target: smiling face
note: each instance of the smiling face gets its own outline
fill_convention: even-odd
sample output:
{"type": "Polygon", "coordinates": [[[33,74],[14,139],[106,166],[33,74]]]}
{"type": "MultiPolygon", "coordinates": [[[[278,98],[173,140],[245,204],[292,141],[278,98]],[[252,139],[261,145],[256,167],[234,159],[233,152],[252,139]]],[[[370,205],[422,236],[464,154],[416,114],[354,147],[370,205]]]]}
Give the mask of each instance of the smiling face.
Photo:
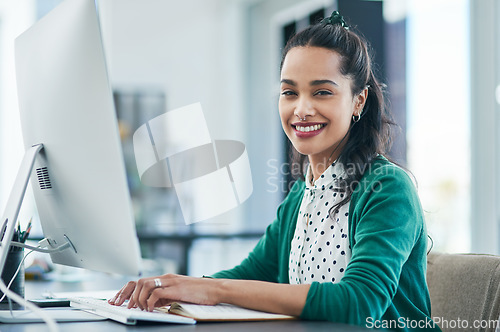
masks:
{"type": "Polygon", "coordinates": [[[313,170],[314,179],[318,177],[333,161],[337,159],[347,138],[343,139],[347,134],[353,115],[357,115],[362,111],[367,95],[367,89],[357,96],[352,96],[351,85],[351,79],[341,74],[340,69],[341,56],[337,52],[319,47],[295,47],[288,52],[284,60],[281,73],[281,84],[279,104],[279,111],[283,129],[297,151],[308,156],[313,170]]]}

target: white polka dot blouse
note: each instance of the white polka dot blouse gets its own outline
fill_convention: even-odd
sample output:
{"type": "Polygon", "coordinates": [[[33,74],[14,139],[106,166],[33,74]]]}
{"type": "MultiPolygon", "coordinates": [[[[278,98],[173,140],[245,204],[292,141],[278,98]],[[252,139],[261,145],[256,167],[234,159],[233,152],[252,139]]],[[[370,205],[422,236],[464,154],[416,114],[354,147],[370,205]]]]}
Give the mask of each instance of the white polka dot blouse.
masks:
{"type": "Polygon", "coordinates": [[[330,208],[344,198],[344,194],[334,189],[339,187],[338,182],[344,174],[344,169],[340,163],[333,163],[313,184],[311,167],[309,167],[306,176],[306,186],[303,199],[300,207],[295,232],[291,244],[291,249],[289,261],[289,284],[309,284],[314,281],[335,283],[340,281],[349,262],[351,256],[351,252],[348,234],[348,220],[349,202],[335,211],[330,208]]]}

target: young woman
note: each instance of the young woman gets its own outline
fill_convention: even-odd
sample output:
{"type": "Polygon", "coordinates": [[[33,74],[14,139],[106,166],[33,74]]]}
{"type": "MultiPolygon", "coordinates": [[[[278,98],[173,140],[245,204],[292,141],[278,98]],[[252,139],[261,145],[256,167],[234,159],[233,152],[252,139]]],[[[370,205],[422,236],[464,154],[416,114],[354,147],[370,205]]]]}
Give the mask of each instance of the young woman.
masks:
{"type": "Polygon", "coordinates": [[[306,172],[296,181],[289,194],[278,209],[276,220],[268,226],[264,236],[245,260],[232,269],[217,273],[210,278],[196,278],[170,274],[128,283],[109,303],[119,305],[130,298],[129,307],[135,306],[147,310],[176,301],[206,304],[228,303],[259,310],[298,316],[304,319],[337,321],[371,327],[386,327],[404,329],[414,326],[439,330],[430,319],[430,303],[426,280],[427,235],[421,207],[414,185],[407,173],[383,157],[389,142],[389,122],[381,85],[375,78],[366,41],[346,26],[342,17],[335,11],[332,16],[294,36],[284,49],[281,67],[281,88],[279,111],[283,128],[306,172]]]}

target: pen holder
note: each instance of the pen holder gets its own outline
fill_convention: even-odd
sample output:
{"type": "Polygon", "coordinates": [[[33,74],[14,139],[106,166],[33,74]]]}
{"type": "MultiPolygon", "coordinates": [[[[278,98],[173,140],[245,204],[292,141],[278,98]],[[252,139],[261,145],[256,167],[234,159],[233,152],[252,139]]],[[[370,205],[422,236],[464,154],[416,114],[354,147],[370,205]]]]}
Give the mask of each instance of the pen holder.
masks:
{"type": "MultiPolygon", "coordinates": [[[[10,283],[23,259],[24,255],[24,248],[15,247],[11,246],[9,250],[4,268],[1,277],[6,286],[10,283]]],[[[9,289],[16,293],[24,298],[24,289],[25,283],[24,266],[20,266],[22,267],[13,281],[9,289]]],[[[6,296],[0,303],[0,310],[8,310],[11,308],[14,310],[21,310],[25,308],[14,301],[11,301],[11,306],[9,304],[9,300],[6,296]]],[[[0,290],[0,299],[4,294],[0,290]]]]}

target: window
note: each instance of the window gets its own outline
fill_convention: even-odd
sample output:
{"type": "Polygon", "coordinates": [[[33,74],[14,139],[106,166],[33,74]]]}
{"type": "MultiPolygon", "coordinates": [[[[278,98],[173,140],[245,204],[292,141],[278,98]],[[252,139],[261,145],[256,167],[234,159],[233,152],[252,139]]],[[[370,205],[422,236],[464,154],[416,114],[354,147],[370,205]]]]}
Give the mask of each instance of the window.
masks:
{"type": "Polygon", "coordinates": [[[469,75],[468,0],[408,1],[407,28],[407,96],[408,100],[407,143],[408,167],[415,175],[429,231],[437,250],[449,252],[467,252],[471,249],[470,234],[470,152],[469,108],[470,92],[469,75]]]}

